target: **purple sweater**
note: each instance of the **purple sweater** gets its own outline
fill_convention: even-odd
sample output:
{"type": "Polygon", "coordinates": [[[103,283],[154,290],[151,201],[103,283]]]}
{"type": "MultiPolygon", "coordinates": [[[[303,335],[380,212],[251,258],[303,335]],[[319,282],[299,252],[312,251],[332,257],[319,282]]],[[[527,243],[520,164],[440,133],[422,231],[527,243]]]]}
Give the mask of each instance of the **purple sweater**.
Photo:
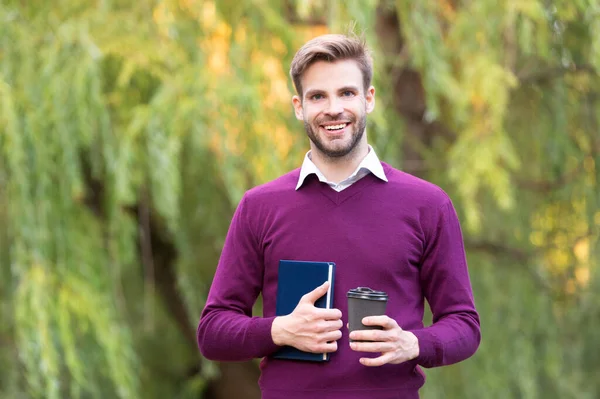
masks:
{"type": "Polygon", "coordinates": [[[309,398],[338,399],[371,398],[375,399],[418,398],[418,391],[425,381],[424,375],[418,366],[435,367],[460,362],[475,353],[480,341],[479,318],[474,305],[460,226],[451,201],[440,188],[382,163],[389,182],[384,182],[370,174],[339,193],[312,176],[296,191],[299,169],[247,192],[235,212],[197,332],[199,349],[206,358],[219,361],[238,361],[262,357],[260,384],[263,399],[290,399],[309,398]],[[419,340],[420,356],[402,364],[369,368],[359,363],[359,358],[378,355],[351,351],[345,326],[336,352],[331,354],[330,362],[318,363],[274,359],[268,356],[279,348],[272,341],[270,332],[275,313],[278,263],[282,259],[336,262],[334,306],[342,311],[344,326],[347,322],[347,290],[365,285],[389,294],[387,315],[396,320],[401,327],[414,333],[419,340]],[[426,298],[433,312],[433,324],[425,328],[422,320],[426,298]],[[253,305],[261,292],[263,297],[263,317],[252,317],[253,305]]]}

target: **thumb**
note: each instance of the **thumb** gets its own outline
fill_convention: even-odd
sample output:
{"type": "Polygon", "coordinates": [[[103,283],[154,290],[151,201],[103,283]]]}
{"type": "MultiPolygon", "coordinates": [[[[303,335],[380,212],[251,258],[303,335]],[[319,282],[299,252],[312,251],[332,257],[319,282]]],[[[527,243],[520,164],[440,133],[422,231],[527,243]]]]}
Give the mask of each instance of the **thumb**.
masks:
{"type": "Polygon", "coordinates": [[[314,305],[315,302],[324,295],[326,294],[329,288],[330,284],[327,280],[325,283],[316,288],[312,291],[302,296],[300,303],[306,303],[314,305]]]}

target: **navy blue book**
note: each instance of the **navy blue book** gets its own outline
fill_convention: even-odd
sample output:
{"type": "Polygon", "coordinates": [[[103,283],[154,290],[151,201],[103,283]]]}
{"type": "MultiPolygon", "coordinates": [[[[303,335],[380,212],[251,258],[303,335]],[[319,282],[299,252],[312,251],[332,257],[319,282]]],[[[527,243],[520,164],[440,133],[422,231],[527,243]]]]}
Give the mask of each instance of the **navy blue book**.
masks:
{"type": "MultiPolygon", "coordinates": [[[[333,308],[333,303],[334,285],[335,263],[330,262],[297,261],[289,260],[280,260],[279,267],[277,296],[276,307],[276,316],[283,316],[292,313],[298,304],[302,296],[310,292],[328,280],[330,284],[327,294],[322,297],[315,302],[315,307],[326,308],[333,308]]],[[[274,358],[281,359],[300,360],[321,362],[329,360],[329,353],[313,353],[305,352],[290,346],[284,346],[273,355],[274,358]]]]}

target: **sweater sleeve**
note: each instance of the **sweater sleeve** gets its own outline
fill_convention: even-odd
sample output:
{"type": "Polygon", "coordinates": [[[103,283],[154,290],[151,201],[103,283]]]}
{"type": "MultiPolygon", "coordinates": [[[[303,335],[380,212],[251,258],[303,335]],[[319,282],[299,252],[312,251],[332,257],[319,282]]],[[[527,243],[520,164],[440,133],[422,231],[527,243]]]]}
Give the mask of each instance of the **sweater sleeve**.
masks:
{"type": "Polygon", "coordinates": [[[474,301],[467,265],[462,234],[457,215],[452,204],[449,200],[437,210],[432,218],[424,253],[421,265],[421,287],[432,311],[433,321],[432,326],[410,331],[418,337],[420,352],[417,361],[421,366],[429,368],[453,364],[466,359],[474,354],[480,344],[480,325],[479,316],[475,308],[474,301]]]}
{"type": "Polygon", "coordinates": [[[250,226],[247,196],[244,196],[235,212],[229,229],[205,306],[201,316],[197,331],[198,346],[203,356],[211,360],[222,361],[240,361],[263,357],[273,352],[279,347],[272,342],[271,327],[274,318],[252,317],[252,308],[261,291],[264,271],[262,252],[260,251],[257,238],[250,226]]]}

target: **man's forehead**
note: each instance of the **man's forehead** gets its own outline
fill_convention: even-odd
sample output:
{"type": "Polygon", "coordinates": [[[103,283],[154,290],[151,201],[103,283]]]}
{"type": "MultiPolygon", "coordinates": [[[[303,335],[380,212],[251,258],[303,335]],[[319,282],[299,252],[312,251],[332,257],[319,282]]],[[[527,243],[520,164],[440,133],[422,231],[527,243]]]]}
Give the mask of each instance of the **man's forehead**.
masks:
{"type": "Polygon", "coordinates": [[[318,61],[311,65],[304,73],[301,80],[305,92],[316,90],[326,90],[324,91],[339,90],[345,88],[353,88],[362,91],[363,80],[362,73],[357,64],[354,60],[343,60],[334,62],[318,61]]]}
{"type": "Polygon", "coordinates": [[[302,80],[308,80],[316,78],[322,78],[329,79],[341,77],[349,79],[362,79],[362,73],[356,61],[354,60],[342,60],[331,62],[320,60],[310,65],[304,72],[302,75],[302,80]]]}

